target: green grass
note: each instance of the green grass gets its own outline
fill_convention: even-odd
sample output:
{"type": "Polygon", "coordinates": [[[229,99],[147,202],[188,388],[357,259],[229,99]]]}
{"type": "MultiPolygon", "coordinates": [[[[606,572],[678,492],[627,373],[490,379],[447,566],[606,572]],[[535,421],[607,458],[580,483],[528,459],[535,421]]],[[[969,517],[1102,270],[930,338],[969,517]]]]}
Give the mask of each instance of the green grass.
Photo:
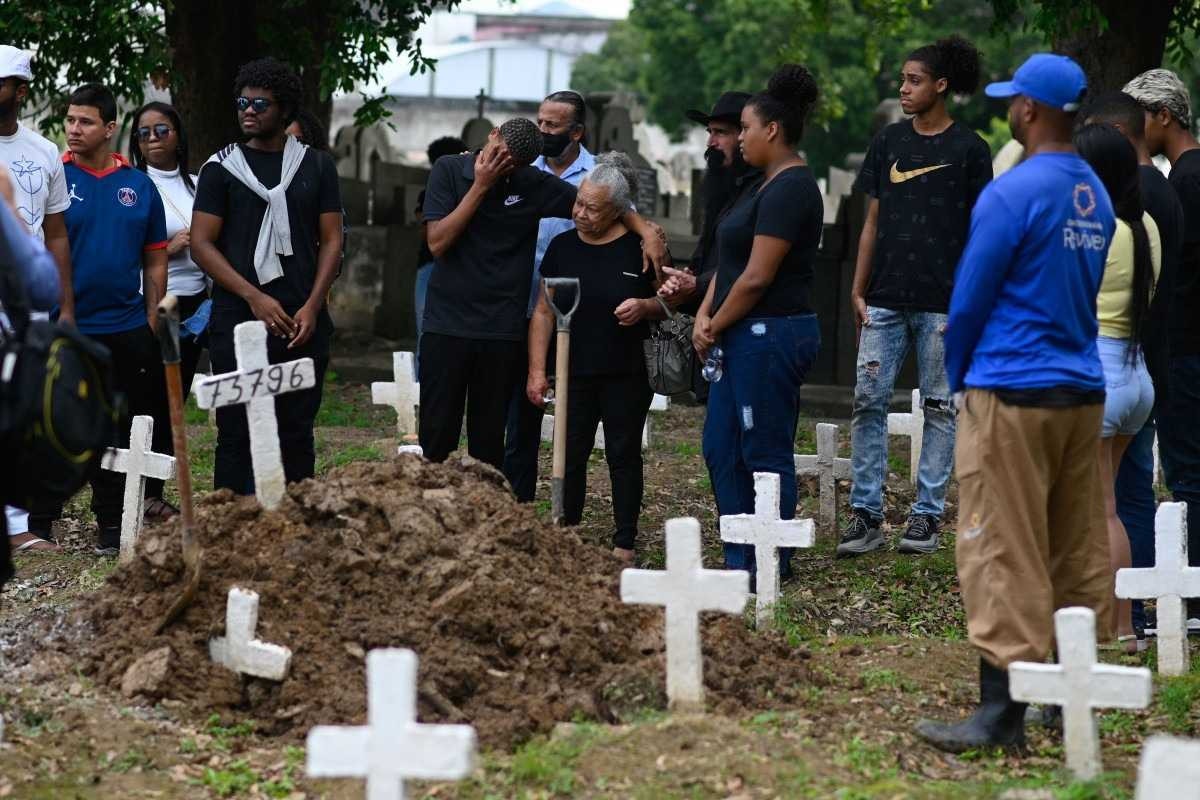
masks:
{"type": "Polygon", "coordinates": [[[1167,716],[1170,731],[1179,734],[1189,733],[1193,730],[1192,710],[1200,696],[1200,676],[1193,673],[1175,678],[1165,678],[1158,694],[1158,705],[1167,716]]]}
{"type": "Polygon", "coordinates": [[[208,788],[221,798],[231,797],[247,791],[258,781],[258,775],[250,767],[247,761],[243,759],[239,759],[220,769],[206,767],[199,783],[208,788]]]}
{"type": "Polygon", "coordinates": [[[334,467],[339,467],[353,462],[380,461],[385,459],[385,455],[374,445],[360,444],[347,445],[336,451],[318,458],[315,469],[317,474],[323,473],[334,467]]]}

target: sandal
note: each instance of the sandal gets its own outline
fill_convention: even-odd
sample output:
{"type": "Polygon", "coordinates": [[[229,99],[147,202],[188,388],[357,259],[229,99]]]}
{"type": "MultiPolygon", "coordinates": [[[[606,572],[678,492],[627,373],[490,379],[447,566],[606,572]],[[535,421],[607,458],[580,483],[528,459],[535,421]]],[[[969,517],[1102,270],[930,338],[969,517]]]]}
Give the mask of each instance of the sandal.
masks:
{"type": "Polygon", "coordinates": [[[55,543],[41,538],[31,533],[27,532],[11,536],[9,542],[14,554],[26,552],[41,552],[56,553],[61,552],[61,547],[55,543]],[[23,541],[22,537],[29,537],[23,541]]]}
{"type": "Polygon", "coordinates": [[[145,498],[143,514],[146,521],[166,520],[179,514],[179,509],[159,496],[158,498],[145,498]]]}

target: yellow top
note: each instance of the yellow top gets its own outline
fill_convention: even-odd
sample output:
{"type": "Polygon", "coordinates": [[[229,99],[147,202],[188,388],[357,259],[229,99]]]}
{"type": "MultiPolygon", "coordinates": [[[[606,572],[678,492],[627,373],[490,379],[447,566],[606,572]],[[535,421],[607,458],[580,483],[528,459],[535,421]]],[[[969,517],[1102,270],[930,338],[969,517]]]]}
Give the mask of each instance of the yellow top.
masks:
{"type": "MultiPolygon", "coordinates": [[[[1106,260],[1102,283],[1097,300],[1097,307],[1100,336],[1125,339],[1131,336],[1131,306],[1134,263],[1134,243],[1132,230],[1126,221],[1118,219],[1106,260]]],[[[1142,219],[1149,237],[1154,277],[1157,282],[1161,267],[1161,248],[1159,231],[1154,221],[1148,213],[1144,213],[1142,219]]]]}

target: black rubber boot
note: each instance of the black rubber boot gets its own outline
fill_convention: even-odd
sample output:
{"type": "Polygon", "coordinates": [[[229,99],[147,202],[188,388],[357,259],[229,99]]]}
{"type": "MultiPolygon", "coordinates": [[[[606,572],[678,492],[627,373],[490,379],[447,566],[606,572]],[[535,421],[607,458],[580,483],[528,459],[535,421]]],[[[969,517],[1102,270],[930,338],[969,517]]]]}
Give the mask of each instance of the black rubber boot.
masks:
{"type": "Polygon", "coordinates": [[[957,724],[949,724],[923,719],[916,726],[916,733],[939,749],[953,753],[960,753],[968,750],[998,747],[1020,750],[1025,744],[1024,728],[1026,704],[1013,701],[1010,696],[1007,671],[995,668],[981,658],[980,665],[980,705],[971,717],[957,724]]]}

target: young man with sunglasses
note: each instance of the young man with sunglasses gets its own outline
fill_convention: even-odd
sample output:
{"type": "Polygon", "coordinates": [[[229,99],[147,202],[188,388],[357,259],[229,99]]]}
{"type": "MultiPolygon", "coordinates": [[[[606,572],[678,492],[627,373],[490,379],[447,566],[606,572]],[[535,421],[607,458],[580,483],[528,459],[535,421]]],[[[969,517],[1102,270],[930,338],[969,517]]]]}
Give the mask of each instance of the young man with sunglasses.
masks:
{"type": "MultiPolygon", "coordinates": [[[[243,64],[235,80],[235,106],[245,142],[224,147],[202,167],[193,206],[191,245],[193,259],[214,281],[209,345],[214,374],[236,369],[232,331],[238,323],[258,319],[268,328],[268,358],[272,364],[309,356],[314,360],[318,380],[313,388],[278,396],[275,401],[284,470],[288,483],[314,476],[315,466],[313,426],[320,405],[333,325],[324,302],[337,273],[342,248],[342,207],[335,165],[329,153],[306,147],[285,132],[301,107],[301,80],[289,67],[271,57],[243,64]]],[[[214,486],[245,494],[254,493],[245,408],[233,406],[217,410],[218,435],[214,474],[214,486]]]]}
{"type": "MultiPolygon", "coordinates": [[[[7,45],[0,45],[0,165],[7,169],[12,188],[15,214],[31,233],[41,239],[57,263],[61,289],[60,322],[74,322],[74,300],[71,285],[69,244],[64,214],[70,203],[58,146],[17,120],[32,77],[30,55],[24,50],[7,45]]],[[[9,535],[14,552],[57,552],[58,546],[29,532],[27,513],[11,507],[6,509],[9,535]]]]}
{"type": "MultiPolygon", "coordinates": [[[[82,86],[69,97],[65,123],[68,151],[62,158],[71,203],[65,214],[71,252],[76,324],[79,331],[107,347],[113,359],[115,392],[125,395],[129,415],[156,414],[166,404],[160,352],[153,332],[157,305],[165,290],[167,266],[165,217],[162,200],[152,180],[112,150],[117,111],[115,99],[109,89],[95,83],[82,86]]],[[[125,478],[118,473],[100,470],[92,480],[92,507],[99,525],[98,555],[116,555],[119,548],[125,478]]],[[[61,504],[36,502],[30,512],[30,530],[43,538],[49,538],[51,522],[61,514],[61,504]]],[[[113,446],[128,447],[129,428],[123,424],[113,446]]]]}

